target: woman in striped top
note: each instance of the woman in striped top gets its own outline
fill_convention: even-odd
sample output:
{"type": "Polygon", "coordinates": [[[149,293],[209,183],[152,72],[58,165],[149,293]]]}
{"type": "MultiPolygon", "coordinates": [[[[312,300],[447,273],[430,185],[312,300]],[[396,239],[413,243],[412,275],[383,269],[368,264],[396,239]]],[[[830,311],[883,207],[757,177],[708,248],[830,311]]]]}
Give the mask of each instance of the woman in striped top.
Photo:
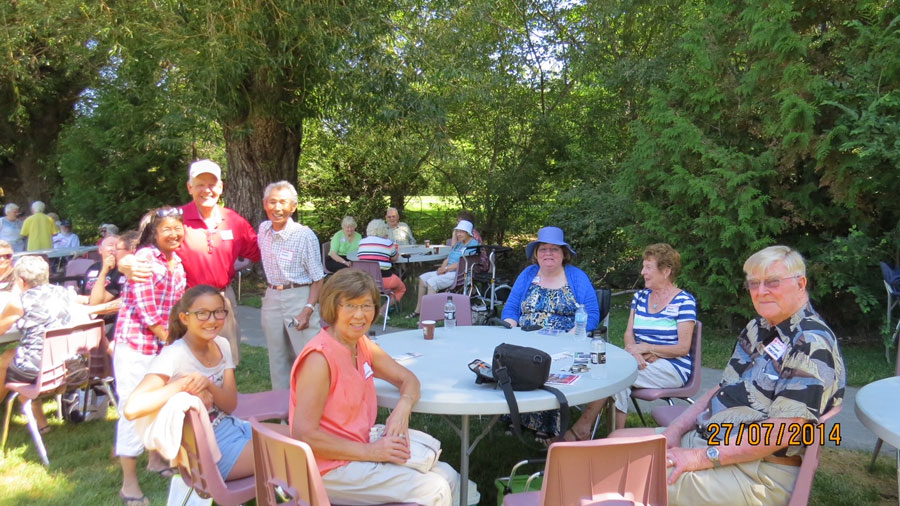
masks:
{"type": "MultiPolygon", "coordinates": [[[[641,272],[646,288],[636,293],[633,298],[627,327],[624,336],[625,350],[632,354],[638,363],[638,375],[631,387],[646,388],[675,388],[683,386],[689,378],[692,366],[690,348],[694,326],[697,319],[695,297],[673,284],[681,268],[680,254],[668,244],[661,243],[648,246],[643,253],[643,264],[641,272]]],[[[582,440],[588,436],[593,422],[606,400],[605,398],[589,405],[580,418],[566,436],[566,440],[582,440]]],[[[616,410],[616,428],[624,428],[631,388],[627,388],[615,394],[616,410]]]]}
{"type": "Polygon", "coordinates": [[[394,302],[399,302],[402,298],[406,291],[406,286],[393,269],[393,262],[399,258],[399,249],[397,243],[389,238],[390,230],[386,222],[380,219],[373,219],[367,225],[366,232],[368,236],[360,240],[357,253],[359,260],[378,262],[381,268],[382,278],[384,288],[392,290],[394,302]]]}

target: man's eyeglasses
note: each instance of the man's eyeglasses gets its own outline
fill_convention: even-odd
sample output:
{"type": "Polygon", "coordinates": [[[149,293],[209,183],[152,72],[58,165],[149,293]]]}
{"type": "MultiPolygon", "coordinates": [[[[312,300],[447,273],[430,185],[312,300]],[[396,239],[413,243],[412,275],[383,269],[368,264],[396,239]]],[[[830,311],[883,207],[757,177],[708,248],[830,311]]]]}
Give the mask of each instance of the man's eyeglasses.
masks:
{"type": "Polygon", "coordinates": [[[199,310],[191,312],[189,311],[184,313],[189,315],[193,314],[197,319],[199,321],[208,321],[211,315],[217,320],[224,320],[230,312],[226,309],[219,309],[214,311],[204,310],[199,310]]]}
{"type": "Polygon", "coordinates": [[[12,253],[9,253],[5,254],[0,254],[0,259],[5,260],[9,260],[13,258],[13,254],[12,253]]]}
{"type": "Polygon", "coordinates": [[[183,212],[181,208],[171,208],[167,209],[161,208],[156,211],[157,216],[161,218],[171,217],[178,216],[182,216],[183,212]]]}
{"type": "Polygon", "coordinates": [[[762,284],[769,290],[773,290],[778,289],[782,281],[801,277],[801,275],[795,275],[783,278],[768,279],[763,281],[757,280],[746,280],[744,283],[745,288],[749,291],[755,291],[759,289],[762,284]]]}
{"type": "Polygon", "coordinates": [[[350,312],[354,314],[357,310],[362,309],[366,313],[374,312],[375,308],[374,304],[365,304],[361,305],[353,304],[341,304],[340,306],[350,312]]]}

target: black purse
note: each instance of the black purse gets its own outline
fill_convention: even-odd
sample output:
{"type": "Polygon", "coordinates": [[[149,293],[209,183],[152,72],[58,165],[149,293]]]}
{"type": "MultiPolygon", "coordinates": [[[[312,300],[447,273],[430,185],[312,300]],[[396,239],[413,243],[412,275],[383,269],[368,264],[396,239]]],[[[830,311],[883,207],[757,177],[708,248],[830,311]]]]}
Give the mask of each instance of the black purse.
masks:
{"type": "Polygon", "coordinates": [[[561,434],[568,430],[569,405],[564,393],[555,388],[544,385],[549,377],[552,359],[549,354],[539,349],[515,345],[506,343],[502,343],[495,348],[493,355],[491,371],[494,379],[503,391],[510,410],[513,431],[521,438],[521,420],[514,391],[528,391],[541,389],[554,393],[560,405],[560,420],[561,434]]]}

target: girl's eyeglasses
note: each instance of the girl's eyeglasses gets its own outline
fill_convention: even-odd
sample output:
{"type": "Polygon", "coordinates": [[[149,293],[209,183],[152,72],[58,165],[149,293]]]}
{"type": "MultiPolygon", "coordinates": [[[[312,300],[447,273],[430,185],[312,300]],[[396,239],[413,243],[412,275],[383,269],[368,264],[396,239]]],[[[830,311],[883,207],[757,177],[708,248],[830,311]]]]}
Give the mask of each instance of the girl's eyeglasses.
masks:
{"type": "Polygon", "coordinates": [[[198,321],[205,321],[209,320],[210,316],[214,316],[215,320],[224,320],[230,312],[226,309],[219,309],[214,311],[204,310],[188,311],[183,314],[191,315],[192,314],[196,317],[198,321]]]}

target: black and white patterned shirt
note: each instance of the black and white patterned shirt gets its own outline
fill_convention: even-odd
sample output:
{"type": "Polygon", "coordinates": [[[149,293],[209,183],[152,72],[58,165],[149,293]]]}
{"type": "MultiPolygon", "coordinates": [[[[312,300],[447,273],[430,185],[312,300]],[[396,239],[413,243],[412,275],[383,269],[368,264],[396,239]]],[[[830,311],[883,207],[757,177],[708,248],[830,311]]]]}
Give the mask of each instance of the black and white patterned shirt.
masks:
{"type": "Polygon", "coordinates": [[[16,323],[22,336],[18,347],[15,352],[14,363],[18,368],[36,373],[40,371],[45,331],[66,326],[74,322],[73,320],[83,315],[75,309],[76,303],[70,296],[67,290],[63,287],[49,284],[44,284],[25,291],[22,295],[22,306],[24,314],[16,323]]]}

